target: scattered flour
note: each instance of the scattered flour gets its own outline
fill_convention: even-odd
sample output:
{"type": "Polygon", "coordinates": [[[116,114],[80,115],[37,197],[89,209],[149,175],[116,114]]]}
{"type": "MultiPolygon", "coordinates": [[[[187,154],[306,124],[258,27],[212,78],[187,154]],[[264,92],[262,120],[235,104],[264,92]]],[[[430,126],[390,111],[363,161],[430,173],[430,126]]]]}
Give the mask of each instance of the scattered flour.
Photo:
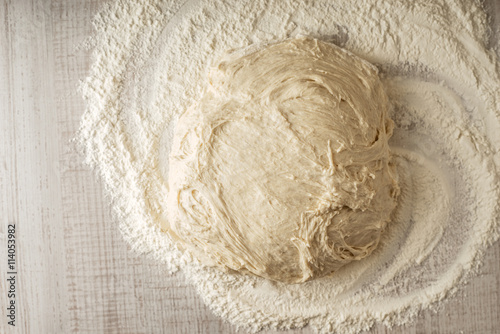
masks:
{"type": "Polygon", "coordinates": [[[95,19],[96,34],[90,41],[94,49],[94,62],[90,75],[82,84],[81,91],[88,105],[77,137],[89,165],[99,172],[110,196],[124,236],[136,251],[147,254],[169,265],[172,271],[182,269],[214,312],[237,326],[257,330],[263,328],[294,328],[308,325],[320,332],[356,333],[368,329],[377,321],[391,326],[411,321],[421,309],[438,307],[440,301],[454,293],[477,270],[486,247],[499,238],[500,95],[500,73],[496,54],[487,48],[488,33],[486,16],[479,1],[338,0],[330,3],[318,1],[193,1],[119,0],[106,6],[95,19]],[[379,246],[370,257],[343,267],[335,275],[296,285],[283,284],[256,277],[234,275],[201,265],[175,248],[168,236],[159,229],[166,203],[169,148],[177,119],[201,94],[208,67],[227,50],[278,41],[300,35],[307,35],[336,44],[373,63],[380,69],[385,87],[393,106],[391,116],[396,125],[390,144],[398,165],[401,191],[399,204],[379,246]]]}

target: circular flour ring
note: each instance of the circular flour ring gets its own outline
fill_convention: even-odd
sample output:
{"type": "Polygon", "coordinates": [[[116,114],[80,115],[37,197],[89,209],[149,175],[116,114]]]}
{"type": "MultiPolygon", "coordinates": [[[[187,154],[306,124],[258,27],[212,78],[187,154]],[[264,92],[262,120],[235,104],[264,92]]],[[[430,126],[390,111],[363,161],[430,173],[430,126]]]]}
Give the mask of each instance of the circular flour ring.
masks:
{"type": "Polygon", "coordinates": [[[339,0],[334,3],[302,3],[290,0],[273,3],[254,1],[214,1],[163,2],[151,0],[120,0],[105,7],[95,20],[94,61],[89,77],[82,83],[81,91],[88,105],[77,137],[88,163],[101,175],[123,234],[135,250],[168,264],[171,269],[181,268],[195,285],[206,303],[214,312],[238,326],[253,328],[291,328],[309,325],[321,332],[355,333],[367,329],[377,321],[391,326],[411,321],[420,310],[431,307],[455,292],[477,268],[486,248],[499,238],[499,210],[500,121],[498,116],[500,83],[497,59],[486,47],[487,17],[478,4],[447,0],[436,1],[430,6],[423,0],[408,4],[399,0],[376,1],[339,0]],[[378,248],[367,259],[344,266],[334,276],[294,285],[276,283],[265,279],[228,273],[202,266],[175,248],[174,244],[160,228],[169,188],[163,175],[168,174],[168,159],[173,130],[180,114],[201,95],[207,68],[226,50],[285,40],[301,33],[341,46],[376,65],[382,71],[384,86],[395,109],[390,116],[395,122],[394,135],[390,142],[400,171],[401,200],[378,248]]]}

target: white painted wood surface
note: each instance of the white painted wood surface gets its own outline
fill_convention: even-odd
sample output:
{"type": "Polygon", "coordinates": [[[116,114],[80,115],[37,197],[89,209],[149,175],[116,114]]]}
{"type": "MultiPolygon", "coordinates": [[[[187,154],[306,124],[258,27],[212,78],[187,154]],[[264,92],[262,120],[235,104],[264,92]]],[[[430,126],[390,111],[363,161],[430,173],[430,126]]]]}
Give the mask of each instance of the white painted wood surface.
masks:
{"type": "MultiPolygon", "coordinates": [[[[91,20],[102,0],[0,0],[0,7],[0,278],[0,333],[234,333],[236,329],[213,315],[201,301],[192,287],[185,284],[182,275],[168,276],[160,266],[132,253],[121,237],[112,218],[101,184],[91,172],[81,164],[81,157],[75,153],[69,142],[78,127],[84,104],[76,89],[78,81],[85,76],[89,68],[90,54],[76,48],[92,31],[91,20]],[[17,248],[16,327],[7,326],[7,224],[16,223],[17,248]]],[[[437,313],[425,312],[411,325],[390,330],[377,325],[371,333],[500,333],[500,243],[489,248],[481,275],[473,279],[463,292],[451,300],[437,313]]],[[[489,0],[490,12],[495,18],[493,39],[498,41],[500,10],[500,0],[489,0]]],[[[312,333],[308,328],[289,333],[312,333]]]]}

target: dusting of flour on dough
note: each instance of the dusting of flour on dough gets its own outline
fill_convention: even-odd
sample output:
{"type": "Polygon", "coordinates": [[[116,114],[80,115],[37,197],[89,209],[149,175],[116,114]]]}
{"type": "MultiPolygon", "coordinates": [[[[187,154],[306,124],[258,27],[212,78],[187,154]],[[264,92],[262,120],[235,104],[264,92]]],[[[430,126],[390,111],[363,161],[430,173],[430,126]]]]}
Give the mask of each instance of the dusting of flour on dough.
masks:
{"type": "Polygon", "coordinates": [[[358,333],[379,321],[389,326],[410,322],[421,309],[436,307],[446,297],[451,295],[476,271],[486,247],[499,238],[500,96],[500,79],[496,54],[487,48],[487,21],[479,1],[427,0],[340,0],[332,2],[200,0],[194,1],[119,0],[106,6],[95,19],[94,60],[90,75],[82,84],[81,91],[88,104],[78,136],[88,164],[98,171],[110,196],[124,236],[135,249],[168,264],[172,270],[182,269],[214,312],[238,326],[252,328],[293,328],[308,325],[320,332],[358,333]],[[377,249],[367,258],[343,267],[335,275],[300,284],[290,285],[255,277],[229,274],[201,265],[175,248],[171,240],[160,229],[169,188],[163,175],[168,175],[168,158],[174,129],[180,114],[200,98],[208,67],[227,50],[280,41],[305,34],[338,45],[379,67],[387,94],[393,106],[394,134],[389,143],[398,168],[401,199],[377,249]]]}

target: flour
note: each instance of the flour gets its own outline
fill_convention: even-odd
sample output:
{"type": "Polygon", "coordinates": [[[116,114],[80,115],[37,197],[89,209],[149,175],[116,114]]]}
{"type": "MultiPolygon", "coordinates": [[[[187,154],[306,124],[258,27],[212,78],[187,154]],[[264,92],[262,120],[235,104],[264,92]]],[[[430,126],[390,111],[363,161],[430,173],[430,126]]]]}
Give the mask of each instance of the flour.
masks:
{"type": "Polygon", "coordinates": [[[500,97],[500,80],[496,55],[486,48],[488,38],[486,16],[478,1],[425,1],[381,0],[363,1],[341,0],[330,3],[285,1],[190,1],[120,0],[105,7],[95,19],[94,64],[81,89],[88,104],[78,136],[88,164],[99,172],[109,194],[123,234],[136,251],[147,254],[169,265],[172,271],[182,269],[214,312],[237,326],[257,330],[263,328],[293,328],[308,325],[320,332],[358,333],[378,322],[391,326],[412,321],[421,309],[438,307],[441,301],[455,292],[476,272],[486,248],[499,238],[500,97]],[[176,249],[168,236],[159,229],[166,204],[169,146],[177,119],[201,94],[208,67],[227,50],[274,42],[300,35],[308,35],[336,44],[373,63],[380,69],[385,87],[393,106],[391,116],[396,125],[390,144],[397,161],[401,190],[400,201],[377,249],[367,259],[345,266],[334,275],[301,284],[288,285],[254,277],[234,275],[201,265],[176,249]]]}

